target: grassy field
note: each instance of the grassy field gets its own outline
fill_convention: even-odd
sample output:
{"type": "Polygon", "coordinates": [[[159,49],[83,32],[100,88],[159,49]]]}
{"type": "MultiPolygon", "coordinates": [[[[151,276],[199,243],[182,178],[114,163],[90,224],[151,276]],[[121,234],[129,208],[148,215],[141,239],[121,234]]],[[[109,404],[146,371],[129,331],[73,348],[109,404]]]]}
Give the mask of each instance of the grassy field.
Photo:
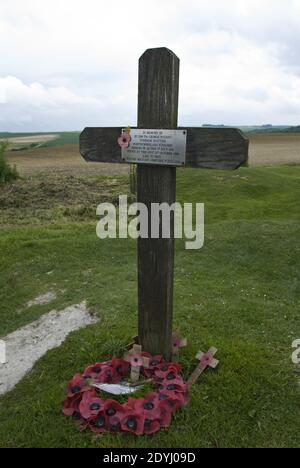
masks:
{"type": "Polygon", "coordinates": [[[189,343],[181,355],[185,377],[194,369],[196,351],[215,345],[219,350],[220,366],[216,372],[207,372],[192,390],[191,401],[185,410],[178,413],[171,428],[151,437],[138,438],[128,435],[111,435],[97,436],[77,431],[73,422],[60,416],[67,380],[89,363],[110,358],[114,353],[118,354],[135,334],[137,321],[136,242],[131,240],[99,240],[95,233],[96,222],[95,209],[99,202],[110,200],[115,201],[119,193],[129,193],[127,169],[123,166],[85,165],[68,145],[55,151],[45,147],[48,156],[13,153],[9,159],[17,158],[23,179],[0,188],[1,229],[0,234],[0,288],[1,294],[0,337],[35,320],[49,310],[49,306],[41,305],[25,310],[23,305],[33,298],[50,290],[61,291],[51,307],[59,309],[85,300],[100,318],[99,323],[72,334],[59,349],[48,352],[35,366],[31,373],[10,393],[0,398],[0,447],[299,447],[299,370],[291,362],[292,341],[300,336],[299,308],[300,304],[300,226],[299,221],[300,165],[272,166],[269,158],[267,167],[243,168],[235,172],[196,170],[178,170],[178,200],[183,202],[204,202],[206,206],[206,245],[201,251],[186,251],[182,240],[176,244],[174,326],[187,336],[189,343]],[[58,156],[59,152],[70,154],[66,159],[58,156]]]}
{"type": "Polygon", "coordinates": [[[69,144],[78,145],[79,139],[79,132],[65,132],[43,133],[16,133],[0,132],[0,140],[3,139],[10,141],[12,145],[13,149],[18,150],[21,148],[28,149],[36,147],[57,147],[69,144]]]}

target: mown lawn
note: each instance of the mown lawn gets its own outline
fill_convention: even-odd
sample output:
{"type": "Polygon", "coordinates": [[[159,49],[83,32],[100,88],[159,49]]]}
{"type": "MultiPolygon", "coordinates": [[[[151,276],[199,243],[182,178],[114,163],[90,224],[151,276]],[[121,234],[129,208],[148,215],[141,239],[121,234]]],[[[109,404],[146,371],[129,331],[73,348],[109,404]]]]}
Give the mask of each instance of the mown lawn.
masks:
{"type": "MultiPolygon", "coordinates": [[[[300,166],[285,166],[273,168],[244,168],[232,173],[214,171],[180,170],[178,174],[178,201],[204,202],[206,206],[206,245],[201,251],[185,251],[183,241],[177,241],[175,282],[174,327],[187,336],[189,343],[180,356],[187,377],[195,366],[195,354],[200,349],[205,350],[214,344],[219,350],[220,366],[216,372],[207,372],[193,388],[189,405],[177,415],[171,428],[150,437],[108,434],[98,437],[89,432],[81,433],[76,430],[74,422],[61,416],[61,408],[67,380],[90,363],[110,358],[114,353],[119,353],[135,334],[137,321],[136,242],[131,240],[99,240],[95,235],[96,218],[91,200],[87,211],[57,211],[57,205],[48,198],[47,216],[43,217],[43,206],[36,212],[27,210],[28,223],[22,213],[22,197],[18,208],[13,208],[0,199],[1,216],[0,249],[0,337],[36,319],[51,308],[61,309],[86,299],[101,319],[98,324],[72,334],[60,348],[49,352],[37,364],[29,375],[11,392],[0,399],[0,447],[7,447],[229,447],[300,447],[299,436],[299,370],[291,363],[292,341],[300,336],[299,306],[300,246],[299,203],[300,197],[300,166]],[[49,290],[61,291],[53,304],[24,310],[24,303],[49,290]],[[53,222],[48,211],[53,208],[53,222]]],[[[126,187],[126,178],[119,178],[122,188],[126,187]]],[[[84,203],[78,190],[78,203],[84,203]]]]}

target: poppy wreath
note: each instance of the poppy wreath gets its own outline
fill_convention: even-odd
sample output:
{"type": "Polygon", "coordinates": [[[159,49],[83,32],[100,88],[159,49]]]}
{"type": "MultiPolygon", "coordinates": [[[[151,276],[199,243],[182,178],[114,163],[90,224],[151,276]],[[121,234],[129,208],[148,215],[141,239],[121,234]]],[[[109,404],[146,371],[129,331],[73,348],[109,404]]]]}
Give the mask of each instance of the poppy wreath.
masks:
{"type": "Polygon", "coordinates": [[[141,369],[141,376],[153,380],[153,391],[142,398],[129,398],[127,402],[123,404],[111,398],[105,399],[100,396],[100,392],[92,385],[98,383],[118,384],[130,376],[130,364],[122,359],[115,358],[110,361],[97,363],[86,368],[83,374],[76,374],[67,386],[67,396],[64,403],[63,412],[65,416],[73,417],[78,423],[81,430],[90,429],[95,433],[114,432],[129,432],[137,435],[152,434],[163,428],[168,428],[172,421],[172,414],[185,406],[188,400],[188,388],[180,373],[182,367],[177,363],[167,363],[162,356],[153,356],[145,352],[141,354],[150,359],[150,367],[141,369]]]}

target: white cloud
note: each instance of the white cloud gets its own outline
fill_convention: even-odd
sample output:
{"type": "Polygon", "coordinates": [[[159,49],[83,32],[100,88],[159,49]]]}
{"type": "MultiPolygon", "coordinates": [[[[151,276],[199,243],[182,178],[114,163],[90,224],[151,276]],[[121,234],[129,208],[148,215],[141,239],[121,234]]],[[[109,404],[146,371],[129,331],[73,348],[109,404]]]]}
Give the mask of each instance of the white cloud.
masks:
{"type": "Polygon", "coordinates": [[[271,123],[299,124],[300,117],[300,0],[233,0],[229,3],[222,0],[132,0],[127,2],[116,0],[42,0],[0,0],[0,130],[40,130],[79,129],[87,125],[124,125],[136,123],[137,93],[137,64],[139,56],[149,47],[168,46],[181,58],[180,121],[183,125],[199,125],[205,122],[220,122],[229,124],[271,123]]]}
{"type": "Polygon", "coordinates": [[[22,102],[27,105],[34,107],[48,106],[50,108],[54,108],[58,106],[66,105],[83,104],[87,103],[92,104],[97,103],[99,106],[99,102],[95,99],[86,97],[79,97],[72,93],[64,87],[53,87],[47,88],[41,84],[36,82],[26,86],[22,81],[14,77],[9,76],[5,78],[0,78],[0,88],[1,92],[0,99],[1,104],[11,104],[22,102]]]}
{"type": "Polygon", "coordinates": [[[72,121],[76,122],[76,113],[79,117],[82,113],[86,115],[90,113],[97,112],[104,107],[103,103],[98,99],[87,96],[77,96],[65,87],[46,87],[37,82],[26,85],[22,81],[15,77],[8,76],[4,78],[0,78],[0,104],[1,108],[0,119],[0,127],[7,129],[14,125],[17,131],[25,125],[33,126],[34,131],[48,129],[45,125],[50,125],[52,129],[56,129],[62,125],[66,128],[72,129],[72,121]],[[53,126],[54,121],[58,126],[53,126]]]}
{"type": "Polygon", "coordinates": [[[281,66],[277,54],[276,47],[272,46],[262,48],[238,35],[222,32],[190,37],[187,47],[191,49],[193,44],[198,44],[197,59],[182,67],[182,81],[186,83],[181,90],[182,117],[185,124],[192,120],[196,125],[196,119],[203,121],[229,124],[250,123],[257,123],[292,124],[300,121],[300,77],[281,66]],[[211,43],[211,50],[217,51],[209,57],[206,56],[207,45],[211,43]]]}

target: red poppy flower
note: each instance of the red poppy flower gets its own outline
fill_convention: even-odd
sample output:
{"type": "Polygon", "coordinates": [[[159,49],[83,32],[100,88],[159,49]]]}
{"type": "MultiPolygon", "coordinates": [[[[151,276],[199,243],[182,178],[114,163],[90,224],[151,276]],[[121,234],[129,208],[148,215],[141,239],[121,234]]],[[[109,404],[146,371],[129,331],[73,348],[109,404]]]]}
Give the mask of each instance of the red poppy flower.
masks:
{"type": "MultiPolygon", "coordinates": [[[[157,392],[153,394],[154,399],[153,401],[155,404],[155,408],[157,408],[156,413],[156,414],[160,413],[159,419],[161,427],[169,427],[171,423],[172,419],[172,413],[175,409],[170,404],[168,400],[169,395],[166,393],[161,393],[157,392]]],[[[152,418],[148,418],[147,414],[145,414],[145,419],[150,419],[152,418]]],[[[153,418],[153,420],[157,419],[158,418],[153,418]]]]}
{"type": "Polygon", "coordinates": [[[137,354],[133,354],[131,357],[130,364],[133,367],[137,367],[141,368],[143,365],[143,357],[141,355],[137,354]]]}
{"type": "Polygon", "coordinates": [[[126,412],[126,408],[115,400],[113,400],[109,399],[105,401],[104,408],[104,412],[108,422],[108,429],[114,432],[121,430],[121,425],[126,412]]]}
{"type": "Polygon", "coordinates": [[[74,415],[75,413],[79,413],[79,406],[82,398],[82,394],[80,393],[75,395],[74,395],[71,397],[67,397],[64,402],[63,409],[63,413],[64,415],[69,417],[74,415]]]}
{"type": "Polygon", "coordinates": [[[172,392],[168,391],[170,392],[166,392],[167,396],[167,401],[172,410],[172,411],[176,411],[182,408],[186,405],[188,400],[187,395],[188,394],[177,392],[172,392]]]}
{"type": "Polygon", "coordinates": [[[159,404],[160,408],[164,408],[165,410],[174,411],[175,411],[185,406],[188,400],[187,397],[187,393],[183,393],[174,391],[170,391],[165,389],[161,389],[157,395],[157,399],[159,400],[159,404]]]}
{"type": "Polygon", "coordinates": [[[101,411],[94,419],[90,420],[89,425],[90,429],[95,433],[102,433],[107,431],[108,425],[108,419],[104,412],[105,411],[101,411]]]}
{"type": "Polygon", "coordinates": [[[205,369],[207,366],[211,364],[214,359],[215,359],[213,354],[210,352],[205,353],[207,354],[203,354],[203,355],[200,359],[200,367],[205,369]]]}
{"type": "Polygon", "coordinates": [[[123,132],[121,136],[118,138],[118,142],[119,146],[123,149],[127,149],[129,146],[131,141],[131,137],[129,133],[123,132]]]}
{"type": "Polygon", "coordinates": [[[122,378],[129,374],[130,364],[126,361],[123,359],[114,358],[111,363],[115,369],[116,373],[122,378]]]}
{"type": "Polygon", "coordinates": [[[161,425],[160,420],[155,420],[145,419],[144,422],[144,434],[149,435],[153,434],[157,432],[161,429],[161,425]]]}
{"type": "Polygon", "coordinates": [[[114,366],[107,366],[109,367],[105,367],[103,371],[100,375],[101,380],[99,381],[104,382],[110,384],[112,384],[119,383],[121,379],[121,375],[119,374],[114,366]]]}
{"type": "Polygon", "coordinates": [[[182,378],[178,376],[174,378],[176,379],[171,380],[165,379],[160,386],[160,391],[169,392],[175,392],[186,393],[187,391],[187,386],[184,382],[182,378]]]}
{"type": "Polygon", "coordinates": [[[160,369],[155,370],[155,376],[157,376],[157,377],[165,380],[166,379],[171,381],[177,379],[178,377],[178,373],[181,369],[180,366],[172,363],[173,364],[167,365],[168,364],[162,365],[158,368],[160,369]]]}
{"type": "Polygon", "coordinates": [[[84,372],[83,377],[87,380],[91,379],[92,380],[96,380],[99,376],[103,370],[103,367],[108,364],[104,363],[97,363],[93,365],[87,367],[84,372]]]}
{"type": "Polygon", "coordinates": [[[157,370],[160,366],[161,364],[165,362],[162,356],[161,355],[153,356],[150,354],[145,352],[141,354],[145,357],[147,357],[150,359],[149,366],[148,368],[144,369],[144,374],[145,372],[146,377],[151,378],[153,375],[155,370],[157,370]]]}
{"type": "Polygon", "coordinates": [[[171,367],[173,368],[171,369],[176,369],[177,373],[180,373],[182,369],[182,367],[179,363],[175,362],[172,362],[170,366],[171,367]]]}
{"type": "Polygon", "coordinates": [[[102,363],[102,366],[97,365],[93,368],[93,372],[91,373],[94,383],[110,383],[108,384],[116,383],[120,382],[121,378],[121,376],[117,371],[117,370],[113,364],[102,363]]]}
{"type": "MultiPolygon", "coordinates": [[[[98,363],[95,364],[86,368],[84,373],[84,377],[86,380],[91,379],[96,383],[102,382],[111,383],[116,380],[117,372],[114,359],[113,361],[98,363]]],[[[120,360],[116,360],[116,363],[123,362],[120,360]]],[[[119,380],[119,375],[118,378],[119,380]]]]}
{"type": "Polygon", "coordinates": [[[160,423],[162,428],[169,428],[172,422],[172,410],[166,401],[161,401],[160,404],[161,408],[161,412],[160,423]]]}
{"type": "Polygon", "coordinates": [[[95,418],[103,409],[104,405],[104,401],[98,397],[96,391],[92,391],[90,392],[86,392],[83,396],[79,406],[79,410],[82,417],[87,420],[95,418]]]}
{"type": "Polygon", "coordinates": [[[72,397],[77,394],[82,393],[90,389],[90,385],[88,385],[86,381],[82,376],[81,374],[76,374],[73,378],[69,383],[67,387],[67,389],[68,397],[72,397]]]}
{"type": "Polygon", "coordinates": [[[145,418],[143,413],[137,411],[131,410],[130,407],[123,417],[122,421],[121,422],[121,429],[125,432],[131,432],[137,435],[142,435],[144,431],[144,422],[145,418]]]}
{"type": "Polygon", "coordinates": [[[161,409],[159,405],[159,401],[157,398],[157,393],[153,392],[149,394],[144,398],[136,399],[130,399],[133,401],[134,409],[139,413],[144,414],[146,419],[156,420],[160,418],[161,414],[161,409]]]}
{"type": "Polygon", "coordinates": [[[166,362],[163,357],[164,356],[159,355],[153,356],[150,355],[150,368],[152,367],[154,369],[161,365],[162,364],[166,362]]]}
{"type": "Polygon", "coordinates": [[[91,379],[95,383],[118,383],[124,376],[128,374],[129,370],[129,363],[121,359],[116,358],[111,361],[107,362],[97,363],[86,368],[84,373],[84,377],[86,380],[91,379]]]}

